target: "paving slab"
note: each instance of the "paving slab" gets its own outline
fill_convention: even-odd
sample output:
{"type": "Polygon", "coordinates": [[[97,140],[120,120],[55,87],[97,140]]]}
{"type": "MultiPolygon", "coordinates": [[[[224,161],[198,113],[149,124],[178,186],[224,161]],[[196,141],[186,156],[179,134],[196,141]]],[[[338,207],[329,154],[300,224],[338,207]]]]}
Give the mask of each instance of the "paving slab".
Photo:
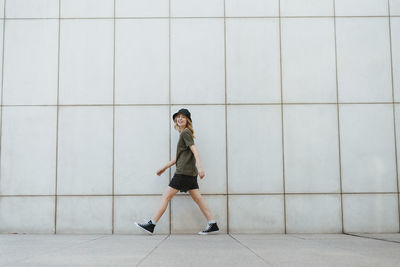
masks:
{"type": "Polygon", "coordinates": [[[134,266],[154,249],[168,235],[156,235],[152,236],[134,235],[122,235],[82,236],[70,235],[62,236],[58,235],[40,236],[33,235],[29,237],[23,237],[20,241],[17,236],[13,238],[0,236],[2,250],[6,246],[6,252],[4,255],[0,249],[0,258],[8,258],[0,264],[0,266],[134,266]],[[12,246],[12,243],[19,243],[19,246],[12,246]],[[19,253],[25,254],[25,257],[18,256],[19,253]],[[40,249],[35,248],[39,245],[40,249]]]}
{"type": "Polygon", "coordinates": [[[280,235],[276,236],[264,235],[231,235],[235,238],[248,247],[267,261],[274,266],[393,266],[400,267],[400,244],[339,234],[331,235],[280,235]]]}
{"type": "Polygon", "coordinates": [[[342,241],[334,240],[318,240],[318,243],[326,245],[329,247],[342,249],[353,253],[361,256],[366,259],[370,262],[367,266],[400,266],[400,243],[396,243],[384,240],[378,240],[369,238],[359,237],[354,237],[354,238],[342,241]]]}
{"type": "Polygon", "coordinates": [[[0,267],[14,262],[18,262],[33,257],[72,246],[101,237],[100,235],[58,235],[55,239],[55,235],[47,235],[43,234],[33,235],[17,234],[19,235],[12,234],[10,235],[0,234],[0,267]]]}
{"type": "Polygon", "coordinates": [[[350,233],[350,235],[362,237],[375,239],[394,242],[400,243],[400,233],[392,233],[378,234],[374,234],[356,233],[350,233]]]}
{"type": "Polygon", "coordinates": [[[400,267],[400,243],[396,242],[398,235],[383,235],[369,234],[365,237],[345,234],[240,234],[222,234],[206,236],[192,235],[48,235],[12,235],[2,234],[0,238],[0,266],[142,266],[188,266],[192,267],[201,266],[300,266],[393,266],[400,267]]]}
{"type": "Polygon", "coordinates": [[[264,260],[250,250],[239,243],[230,236],[225,235],[210,235],[206,236],[192,235],[172,235],[167,239],[145,259],[141,262],[139,266],[175,266],[173,267],[186,266],[196,267],[199,266],[247,266],[271,266],[264,260]]]}

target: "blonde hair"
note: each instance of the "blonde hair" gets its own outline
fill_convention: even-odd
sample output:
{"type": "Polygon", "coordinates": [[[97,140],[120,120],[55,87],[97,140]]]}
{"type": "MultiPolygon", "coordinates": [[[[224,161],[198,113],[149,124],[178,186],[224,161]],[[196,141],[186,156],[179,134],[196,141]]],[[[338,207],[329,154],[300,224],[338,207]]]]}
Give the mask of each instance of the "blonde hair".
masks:
{"type": "MultiPolygon", "coordinates": [[[[193,125],[191,121],[189,120],[187,116],[183,115],[185,116],[187,121],[186,128],[187,128],[191,131],[193,139],[194,137],[195,139],[193,125]]],[[[179,127],[177,123],[177,116],[174,120],[174,129],[179,131],[179,127]]]]}

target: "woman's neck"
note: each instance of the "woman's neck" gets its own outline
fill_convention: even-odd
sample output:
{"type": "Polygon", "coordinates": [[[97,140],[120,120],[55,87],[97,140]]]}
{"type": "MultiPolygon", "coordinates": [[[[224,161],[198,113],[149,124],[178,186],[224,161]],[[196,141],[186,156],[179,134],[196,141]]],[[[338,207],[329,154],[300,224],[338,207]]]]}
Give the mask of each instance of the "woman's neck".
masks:
{"type": "Polygon", "coordinates": [[[180,133],[187,127],[183,126],[185,127],[180,127],[179,129],[179,133],[180,133]]]}

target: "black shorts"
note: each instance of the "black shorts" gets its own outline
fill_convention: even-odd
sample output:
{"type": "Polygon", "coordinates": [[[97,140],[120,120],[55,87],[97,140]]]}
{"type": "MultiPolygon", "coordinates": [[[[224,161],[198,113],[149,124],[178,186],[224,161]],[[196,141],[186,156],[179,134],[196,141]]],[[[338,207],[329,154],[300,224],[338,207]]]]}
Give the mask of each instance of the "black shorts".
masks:
{"type": "Polygon", "coordinates": [[[195,189],[199,189],[199,187],[197,181],[197,176],[190,176],[181,174],[177,174],[175,173],[170,183],[169,182],[169,186],[175,189],[180,190],[180,192],[186,192],[189,190],[195,189]]]}

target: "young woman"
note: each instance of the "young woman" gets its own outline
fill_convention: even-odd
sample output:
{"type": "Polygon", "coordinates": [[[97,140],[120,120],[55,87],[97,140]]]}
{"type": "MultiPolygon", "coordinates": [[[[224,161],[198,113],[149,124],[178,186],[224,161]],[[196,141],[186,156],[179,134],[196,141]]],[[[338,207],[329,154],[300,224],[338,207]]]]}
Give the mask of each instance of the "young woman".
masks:
{"type": "Polygon", "coordinates": [[[197,234],[209,234],[218,232],[219,229],[208,206],[202,197],[199,191],[199,187],[197,181],[197,174],[202,179],[205,175],[200,159],[198,151],[193,141],[194,133],[190,112],[186,109],[181,109],[173,115],[174,128],[179,131],[180,135],[177,146],[176,158],[157,171],[157,175],[159,176],[170,167],[176,164],[176,171],[169,185],[162,196],[161,202],[158,209],[150,221],[142,224],[135,222],[136,225],[148,233],[152,234],[157,223],[165,211],[168,205],[168,203],[178,191],[185,192],[189,191],[190,195],[197,204],[208,221],[206,228],[197,234]]]}

